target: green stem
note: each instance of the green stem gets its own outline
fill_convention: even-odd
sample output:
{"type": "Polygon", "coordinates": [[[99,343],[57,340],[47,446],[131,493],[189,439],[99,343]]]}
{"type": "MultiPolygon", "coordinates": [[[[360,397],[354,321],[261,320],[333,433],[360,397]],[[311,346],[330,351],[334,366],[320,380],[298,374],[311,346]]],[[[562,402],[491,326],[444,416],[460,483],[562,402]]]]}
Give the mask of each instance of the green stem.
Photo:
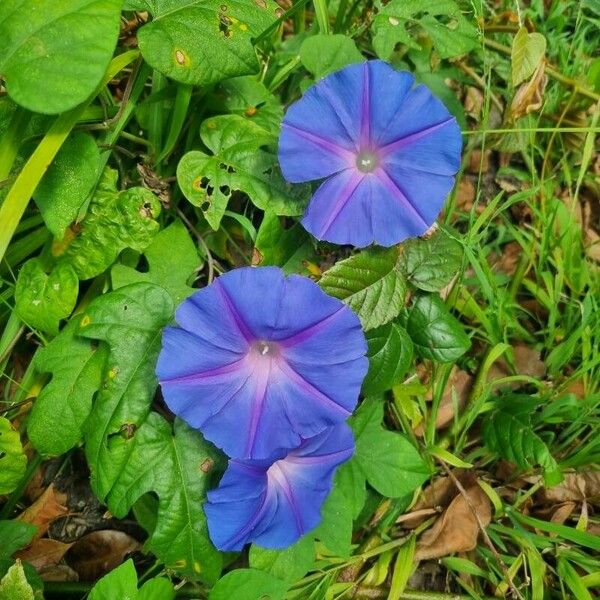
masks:
{"type": "Polygon", "coordinates": [[[19,107],[13,115],[9,126],[0,142],[0,181],[6,179],[10,174],[13,165],[17,155],[24,131],[32,113],[24,109],[19,107]]]}

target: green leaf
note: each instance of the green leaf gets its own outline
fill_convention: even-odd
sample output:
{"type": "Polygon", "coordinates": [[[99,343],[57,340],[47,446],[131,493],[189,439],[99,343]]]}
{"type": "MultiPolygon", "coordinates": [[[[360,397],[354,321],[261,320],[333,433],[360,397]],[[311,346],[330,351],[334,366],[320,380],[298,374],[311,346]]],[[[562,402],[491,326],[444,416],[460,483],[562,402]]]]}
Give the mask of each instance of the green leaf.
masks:
{"type": "Polygon", "coordinates": [[[515,86],[531,77],[543,59],[546,51],[546,39],[540,32],[529,33],[525,27],[521,27],[514,37],[511,52],[512,84],[515,86]]]}
{"type": "Polygon", "coordinates": [[[372,398],[364,401],[350,421],[355,435],[356,443],[355,459],[369,484],[384,496],[393,498],[405,496],[411,493],[430,477],[427,465],[418,452],[405,436],[384,429],[381,424],[383,419],[383,403],[378,399],[372,398]]]}
{"type": "Polygon", "coordinates": [[[132,559],[128,560],[110,572],[99,580],[92,589],[87,600],[114,600],[118,598],[125,600],[135,600],[137,597],[137,575],[132,559]]]}
{"type": "Polygon", "coordinates": [[[387,323],[397,317],[403,307],[406,290],[406,283],[401,271],[398,248],[393,247],[388,249],[370,249],[362,251],[336,264],[324,273],[319,283],[327,293],[342,300],[351,307],[361,320],[364,329],[369,330],[387,323]]]}
{"type": "Polygon", "coordinates": [[[4,0],[0,5],[0,73],[5,79],[7,91],[14,101],[35,112],[57,114],[73,108],[87,99],[94,91],[100,82],[109,64],[116,44],[119,31],[121,0],[4,0]]]}
{"type": "Polygon", "coordinates": [[[351,508],[351,513],[352,519],[357,519],[361,512],[366,501],[367,495],[365,484],[365,477],[360,466],[354,458],[340,466],[337,471],[335,477],[335,484],[342,490],[348,501],[351,508]]]}
{"type": "Polygon", "coordinates": [[[221,579],[217,583],[209,595],[209,600],[250,600],[278,600],[282,599],[288,587],[286,583],[269,574],[259,570],[253,569],[235,569],[227,574],[221,579]]]}
{"type": "Polygon", "coordinates": [[[370,395],[388,390],[404,376],[410,366],[413,355],[413,344],[405,329],[393,322],[368,332],[366,336],[368,347],[369,370],[363,384],[363,395],[370,395]]]}
{"type": "Polygon", "coordinates": [[[27,261],[21,268],[18,275],[15,291],[16,314],[30,327],[54,335],[58,333],[59,322],[70,315],[74,308],[77,300],[79,284],[76,272],[70,264],[57,264],[48,275],[45,271],[42,260],[38,258],[34,258],[27,261]]]}
{"type": "Polygon", "coordinates": [[[34,600],[34,592],[27,580],[20,560],[17,560],[15,564],[9,568],[7,573],[0,581],[0,600],[34,600]]]}
{"type": "Polygon", "coordinates": [[[471,343],[461,324],[448,310],[446,306],[438,295],[422,295],[417,298],[409,314],[407,325],[407,331],[413,342],[418,356],[444,363],[454,362],[470,348],[471,343]]]}
{"type": "Polygon", "coordinates": [[[41,373],[52,373],[52,379],[44,387],[34,403],[28,422],[28,436],[32,444],[41,454],[57,456],[63,454],[78,444],[83,435],[83,426],[91,411],[93,396],[100,387],[107,351],[104,345],[94,345],[90,341],[77,336],[80,318],[70,321],[58,336],[36,354],[35,363],[36,370],[41,373]]]}
{"type": "Polygon", "coordinates": [[[279,266],[287,273],[298,273],[303,271],[305,261],[311,259],[314,255],[314,249],[309,235],[299,222],[286,230],[282,225],[281,220],[273,211],[266,211],[256,238],[253,259],[253,263],[262,266],[279,266]]]}
{"type": "Polygon", "coordinates": [[[149,282],[163,287],[171,296],[175,304],[179,303],[194,291],[187,283],[201,264],[196,246],[190,237],[184,225],[180,221],[176,221],[168,227],[158,233],[144,252],[148,265],[148,271],[143,273],[121,264],[115,265],[111,271],[113,290],[135,282],[149,282]]]}
{"type": "Polygon", "coordinates": [[[547,485],[558,483],[561,479],[559,468],[549,449],[541,438],[534,432],[531,421],[531,416],[537,407],[537,401],[527,396],[515,394],[510,394],[497,400],[495,409],[486,418],[483,425],[483,436],[486,446],[501,457],[515,464],[520,468],[525,470],[539,465],[544,469],[547,485]]]}
{"type": "Polygon", "coordinates": [[[0,495],[8,494],[14,490],[24,476],[27,464],[27,459],[22,446],[19,433],[12,426],[9,420],[0,416],[0,495]]]}
{"type": "Polygon", "coordinates": [[[184,155],[177,168],[177,177],[180,188],[190,202],[201,209],[212,228],[217,230],[233,191],[240,191],[248,195],[251,201],[261,210],[270,210],[279,215],[300,215],[308,202],[308,186],[293,186],[284,181],[280,173],[276,155],[261,148],[274,142],[274,137],[261,127],[238,115],[225,115],[205,120],[201,125],[201,139],[212,152],[212,157],[200,151],[191,151],[184,155]]]}
{"type": "Polygon", "coordinates": [[[252,41],[277,18],[278,10],[277,4],[271,0],[251,1],[241,0],[149,0],[145,3],[153,13],[153,20],[141,28],[137,34],[140,49],[146,61],[153,67],[174,80],[184,83],[205,86],[233,77],[258,72],[259,67],[252,41]]]}
{"type": "Polygon", "coordinates": [[[137,600],[174,600],[176,593],[170,581],[163,577],[156,577],[144,583],[142,587],[138,590],[137,600]]]}
{"type": "Polygon", "coordinates": [[[439,0],[434,3],[428,3],[421,0],[392,0],[380,10],[373,23],[374,36],[373,45],[378,57],[388,61],[394,52],[396,45],[400,43],[416,50],[421,48],[414,35],[423,32],[429,36],[434,47],[441,58],[449,58],[467,53],[478,46],[477,30],[463,15],[459,6],[452,0],[439,0]]]}
{"type": "Polygon", "coordinates": [[[311,569],[315,556],[315,552],[313,536],[309,534],[303,537],[294,544],[282,550],[266,549],[252,544],[249,553],[249,561],[250,567],[267,573],[287,583],[292,583],[301,578],[311,569]]]}
{"type": "Polygon", "coordinates": [[[365,60],[352,39],[342,34],[327,35],[319,34],[307,38],[302,44],[299,55],[302,63],[308,71],[318,79],[323,77],[348,65],[362,62],[365,60]]]}
{"type": "Polygon", "coordinates": [[[403,249],[403,260],[405,272],[409,282],[421,290],[432,292],[438,291],[445,287],[458,272],[462,262],[462,246],[443,229],[439,229],[434,235],[426,239],[417,238],[406,242],[403,249]]]}
{"type": "Polygon", "coordinates": [[[0,559],[8,559],[18,550],[28,545],[31,541],[37,530],[36,526],[16,520],[0,520],[0,540],[2,540],[2,544],[0,544],[0,559]]]}
{"type": "Polygon", "coordinates": [[[53,254],[59,261],[72,265],[81,280],[89,279],[105,271],[116,259],[121,251],[127,247],[141,252],[147,247],[159,229],[159,225],[155,219],[161,212],[160,202],[153,193],[143,187],[135,187],[121,192],[117,191],[117,171],[107,168],[103,174],[91,202],[86,216],[78,229],[78,233],[65,236],[65,240],[54,245],[53,254]]]}
{"type": "Polygon", "coordinates": [[[56,238],[62,239],[66,229],[77,217],[80,209],[84,203],[96,182],[100,166],[100,152],[92,135],[77,132],[68,137],[53,162],[35,190],[34,199],[48,228],[56,238]]]}

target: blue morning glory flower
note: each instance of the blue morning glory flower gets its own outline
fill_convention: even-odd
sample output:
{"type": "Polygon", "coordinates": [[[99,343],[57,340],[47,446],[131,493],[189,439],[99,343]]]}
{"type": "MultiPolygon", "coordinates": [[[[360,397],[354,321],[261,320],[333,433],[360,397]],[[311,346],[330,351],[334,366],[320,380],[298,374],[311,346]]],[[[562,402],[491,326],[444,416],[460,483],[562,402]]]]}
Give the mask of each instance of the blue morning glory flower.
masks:
{"type": "Polygon", "coordinates": [[[295,448],[305,439],[320,433],[327,427],[344,421],[355,407],[362,382],[368,367],[366,342],[357,316],[343,303],[327,295],[310,279],[296,275],[285,276],[280,269],[273,267],[234,269],[221,276],[210,285],[196,292],[178,307],[175,318],[180,327],[165,328],[157,372],[167,406],[177,415],[233,458],[262,459],[272,457],[275,450],[295,448]]]}
{"type": "Polygon", "coordinates": [[[316,191],[302,220],[304,227],[318,239],[361,247],[374,243],[389,246],[425,233],[435,221],[454,182],[454,176],[459,169],[462,140],[459,126],[442,102],[423,85],[414,86],[415,80],[411,74],[397,71],[385,62],[373,60],[360,64],[352,65],[325,77],[309,89],[302,98],[289,107],[283,121],[279,143],[279,158],[284,178],[293,183],[327,178],[316,191]]]}
{"type": "Polygon", "coordinates": [[[321,519],[321,507],[331,489],[333,477],[336,467],[353,456],[354,442],[351,429],[344,423],[327,429],[311,439],[304,440],[297,449],[282,453],[273,460],[231,460],[218,488],[208,492],[208,500],[204,507],[207,518],[210,537],[217,548],[224,551],[241,550],[246,543],[253,542],[268,548],[285,548],[318,525],[321,519]]]}

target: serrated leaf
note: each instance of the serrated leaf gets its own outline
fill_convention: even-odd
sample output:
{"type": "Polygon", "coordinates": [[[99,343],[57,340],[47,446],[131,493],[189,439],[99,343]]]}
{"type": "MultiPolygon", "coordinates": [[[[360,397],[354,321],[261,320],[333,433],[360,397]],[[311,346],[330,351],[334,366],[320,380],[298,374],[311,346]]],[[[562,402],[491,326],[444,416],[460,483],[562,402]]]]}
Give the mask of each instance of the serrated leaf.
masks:
{"type": "Polygon", "coordinates": [[[288,587],[286,583],[267,573],[256,569],[235,569],[227,574],[221,579],[217,583],[211,591],[209,595],[209,600],[250,600],[262,600],[266,598],[270,600],[278,600],[282,599],[288,587]]]}
{"type": "Polygon", "coordinates": [[[59,322],[70,315],[74,308],[77,300],[79,285],[77,274],[70,264],[57,264],[48,275],[44,269],[42,259],[34,258],[27,261],[21,268],[18,275],[15,291],[16,314],[30,327],[54,335],[58,333],[59,322]]]}
{"type": "Polygon", "coordinates": [[[35,112],[54,114],[66,111],[85,101],[95,90],[107,68],[117,41],[122,0],[4,0],[0,5],[0,75],[5,79],[7,91],[14,101],[35,112]]]}
{"type": "Polygon", "coordinates": [[[7,559],[11,557],[16,551],[28,545],[31,541],[37,530],[36,526],[17,520],[0,520],[0,540],[2,540],[2,544],[0,544],[0,560],[7,559]]]}
{"type": "Polygon", "coordinates": [[[369,483],[382,495],[393,498],[409,495],[430,477],[429,469],[417,450],[404,435],[384,429],[381,424],[383,419],[383,403],[376,397],[364,401],[349,422],[354,432],[356,443],[355,460],[369,483]]]}
{"type": "Polygon", "coordinates": [[[416,50],[422,49],[414,36],[419,30],[428,34],[440,58],[449,58],[466,53],[478,46],[477,30],[464,16],[459,6],[452,0],[440,0],[434,3],[427,3],[422,0],[392,0],[380,10],[373,23],[374,36],[373,45],[378,56],[387,61],[393,53],[397,44],[401,43],[416,50]]]}
{"type": "Polygon", "coordinates": [[[28,422],[28,437],[32,444],[42,455],[58,455],[63,454],[78,444],[82,437],[82,428],[91,411],[93,397],[100,386],[107,353],[105,346],[93,344],[88,340],[76,336],[79,326],[79,318],[70,321],[58,336],[36,354],[35,363],[36,370],[41,373],[50,373],[53,377],[44,387],[33,405],[28,422]]]}
{"type": "Polygon", "coordinates": [[[343,301],[350,306],[359,317],[365,330],[369,330],[387,323],[397,317],[403,307],[406,290],[406,283],[400,267],[399,253],[397,247],[386,249],[370,249],[362,251],[336,264],[325,272],[319,282],[322,288],[329,294],[343,301]]]}
{"type": "Polygon", "coordinates": [[[522,469],[528,469],[539,465],[544,469],[546,478],[550,478],[553,484],[558,483],[561,478],[558,466],[549,449],[544,442],[533,430],[531,417],[537,406],[537,402],[528,396],[514,394],[503,397],[496,402],[496,407],[486,418],[483,425],[483,436],[486,446],[501,457],[515,464],[522,469]]]}
{"type": "Polygon", "coordinates": [[[169,292],[175,304],[179,303],[194,291],[187,283],[193,275],[200,264],[197,248],[181,221],[176,221],[165,229],[159,232],[144,252],[148,265],[148,271],[143,273],[121,264],[115,265],[111,271],[113,290],[135,282],[149,282],[160,286],[169,292]]]}
{"type": "Polygon", "coordinates": [[[34,593],[32,588],[27,580],[20,559],[15,564],[9,568],[7,573],[0,581],[0,600],[34,600],[34,593]]]}
{"type": "Polygon", "coordinates": [[[201,209],[212,228],[217,230],[232,193],[238,191],[244,192],[259,209],[271,211],[279,215],[300,215],[308,202],[308,186],[293,186],[284,181],[280,173],[276,155],[262,148],[274,142],[274,137],[261,127],[237,115],[225,115],[205,120],[201,125],[201,139],[212,152],[212,157],[200,151],[191,151],[184,155],[177,168],[177,180],[182,191],[188,200],[201,209]]]}
{"type": "Polygon", "coordinates": [[[250,1],[246,0],[186,0],[182,1],[166,0],[150,0],[145,3],[153,13],[153,20],[141,28],[137,33],[139,45],[145,60],[153,67],[174,80],[193,85],[208,86],[224,79],[258,72],[259,66],[252,40],[273,23],[279,11],[277,4],[271,0],[250,1]]]}
{"type": "Polygon", "coordinates": [[[351,38],[341,34],[318,34],[306,38],[299,50],[300,59],[305,68],[317,79],[321,78],[348,65],[363,62],[364,58],[351,38]]]}
{"type": "Polygon", "coordinates": [[[313,536],[308,534],[289,547],[281,550],[262,548],[252,544],[249,553],[249,561],[250,567],[267,573],[287,583],[292,583],[304,576],[312,566],[315,556],[315,550],[313,536]]]}
{"type": "Polygon", "coordinates": [[[79,211],[95,184],[99,173],[100,165],[100,153],[95,141],[91,135],[81,132],[74,132],[64,143],[53,162],[35,190],[34,199],[48,228],[56,238],[62,239],[66,229],[77,217],[79,211]]]}
{"type": "Polygon", "coordinates": [[[461,265],[463,252],[460,243],[455,240],[444,230],[440,229],[432,236],[426,239],[414,239],[404,243],[403,254],[403,263],[408,281],[421,290],[432,292],[438,291],[445,287],[457,273],[461,265]]]}
{"type": "Polygon", "coordinates": [[[453,362],[469,350],[471,343],[461,324],[448,310],[446,306],[438,295],[422,295],[417,298],[409,314],[406,329],[413,342],[417,354],[422,357],[444,363],[453,362]]]}
{"type": "Polygon", "coordinates": [[[116,259],[121,251],[127,247],[141,252],[147,247],[159,229],[159,225],[155,219],[161,212],[160,202],[153,193],[143,187],[136,187],[118,192],[117,187],[118,172],[107,167],[104,172],[92,199],[85,218],[75,232],[67,232],[64,241],[53,244],[52,253],[59,262],[71,264],[81,280],[89,279],[105,271],[116,259]]]}
{"type": "Polygon", "coordinates": [[[411,363],[413,355],[413,344],[405,329],[396,323],[392,322],[376,329],[369,331],[366,335],[368,347],[369,370],[363,384],[363,395],[369,395],[389,390],[406,373],[411,363]]]}
{"type": "Polygon", "coordinates": [[[0,416],[0,495],[4,494],[8,494],[14,490],[20,482],[24,475],[27,465],[27,459],[22,446],[19,433],[12,426],[9,420],[0,416]]]}
{"type": "Polygon", "coordinates": [[[543,59],[546,51],[546,39],[542,34],[535,32],[530,34],[525,27],[521,27],[514,37],[511,52],[512,84],[515,86],[529,78],[536,70],[540,63],[543,59]]]}

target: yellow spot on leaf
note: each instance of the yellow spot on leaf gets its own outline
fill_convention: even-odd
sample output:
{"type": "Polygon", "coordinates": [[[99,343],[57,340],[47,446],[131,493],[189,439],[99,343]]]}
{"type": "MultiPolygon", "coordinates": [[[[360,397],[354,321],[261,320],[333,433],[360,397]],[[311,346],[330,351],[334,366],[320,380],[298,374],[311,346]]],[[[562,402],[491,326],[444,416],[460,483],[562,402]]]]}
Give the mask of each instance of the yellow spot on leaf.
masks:
{"type": "Polygon", "coordinates": [[[108,373],[108,378],[110,379],[114,379],[117,375],[119,373],[119,369],[118,366],[114,366],[108,373]]]}
{"type": "Polygon", "coordinates": [[[87,315],[86,315],[81,319],[80,326],[81,327],[85,327],[90,324],[91,320],[89,316],[87,315]]]}
{"type": "Polygon", "coordinates": [[[201,566],[199,562],[198,561],[194,561],[194,563],[193,568],[196,573],[200,573],[201,571],[201,566]]]}
{"type": "Polygon", "coordinates": [[[189,66],[190,62],[189,56],[184,51],[180,49],[176,49],[174,54],[176,63],[181,66],[189,66]]]}
{"type": "Polygon", "coordinates": [[[248,26],[244,23],[241,23],[239,26],[240,30],[242,31],[246,31],[248,30],[248,26]]]}

